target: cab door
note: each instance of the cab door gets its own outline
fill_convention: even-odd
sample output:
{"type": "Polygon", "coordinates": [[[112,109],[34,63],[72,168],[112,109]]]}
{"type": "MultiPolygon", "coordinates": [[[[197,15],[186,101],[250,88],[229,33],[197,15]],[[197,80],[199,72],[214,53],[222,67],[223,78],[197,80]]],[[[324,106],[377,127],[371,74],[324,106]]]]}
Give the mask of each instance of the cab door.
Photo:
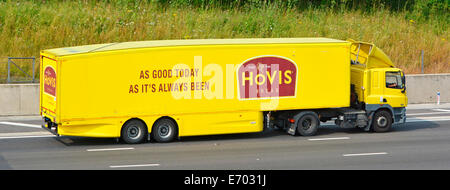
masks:
{"type": "Polygon", "coordinates": [[[396,69],[394,70],[389,70],[384,72],[384,91],[383,96],[385,100],[384,104],[389,104],[390,106],[394,108],[399,107],[406,107],[406,91],[404,82],[404,76],[403,74],[400,70],[396,69]]]}

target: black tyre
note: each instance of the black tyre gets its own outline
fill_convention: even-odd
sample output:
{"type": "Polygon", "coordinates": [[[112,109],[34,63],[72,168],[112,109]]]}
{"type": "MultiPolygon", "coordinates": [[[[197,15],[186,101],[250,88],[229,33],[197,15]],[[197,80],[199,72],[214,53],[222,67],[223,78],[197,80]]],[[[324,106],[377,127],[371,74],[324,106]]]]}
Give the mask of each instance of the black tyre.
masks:
{"type": "Polygon", "coordinates": [[[385,110],[378,110],[374,115],[374,117],[372,123],[373,131],[378,132],[386,132],[390,130],[392,125],[392,116],[390,112],[385,110]]]}
{"type": "Polygon", "coordinates": [[[167,118],[163,118],[163,119],[158,120],[154,125],[152,129],[152,137],[158,142],[169,142],[173,140],[177,135],[178,134],[178,130],[176,124],[172,120],[167,118]]]}
{"type": "Polygon", "coordinates": [[[134,144],[143,142],[148,133],[147,127],[144,122],[141,121],[137,119],[133,119],[128,121],[123,125],[121,132],[121,139],[126,143],[130,144],[134,144]]]}
{"type": "Polygon", "coordinates": [[[301,114],[297,122],[297,131],[300,135],[305,136],[311,136],[315,135],[320,125],[320,122],[318,117],[316,113],[314,112],[304,112],[306,113],[301,114]]]}

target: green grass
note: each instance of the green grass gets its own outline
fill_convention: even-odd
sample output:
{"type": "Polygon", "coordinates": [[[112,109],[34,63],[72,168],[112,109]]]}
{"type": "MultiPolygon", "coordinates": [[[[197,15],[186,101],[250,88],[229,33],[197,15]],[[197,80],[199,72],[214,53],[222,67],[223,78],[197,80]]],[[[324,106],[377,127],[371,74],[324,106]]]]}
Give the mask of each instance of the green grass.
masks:
{"type": "MultiPolygon", "coordinates": [[[[248,1],[236,2],[238,1],[217,1],[226,3],[207,3],[212,1],[202,1],[192,4],[193,1],[158,2],[136,1],[84,1],[0,1],[0,80],[6,79],[6,57],[18,57],[39,56],[39,51],[44,49],[91,44],[130,41],[174,39],[233,38],[249,38],[260,37],[264,38],[287,37],[326,37],[346,40],[350,38],[374,43],[389,55],[396,65],[411,74],[420,72],[420,50],[425,50],[425,73],[449,73],[450,48],[448,27],[449,19],[448,11],[438,12],[443,8],[429,8],[428,12],[419,6],[429,6],[416,3],[410,8],[405,5],[396,7],[400,10],[392,11],[392,7],[373,7],[369,9],[343,3],[331,4],[311,4],[300,5],[299,1],[287,1],[288,3],[279,3],[248,1]]],[[[448,1],[437,1],[443,3],[444,10],[448,10],[448,1]]]]}

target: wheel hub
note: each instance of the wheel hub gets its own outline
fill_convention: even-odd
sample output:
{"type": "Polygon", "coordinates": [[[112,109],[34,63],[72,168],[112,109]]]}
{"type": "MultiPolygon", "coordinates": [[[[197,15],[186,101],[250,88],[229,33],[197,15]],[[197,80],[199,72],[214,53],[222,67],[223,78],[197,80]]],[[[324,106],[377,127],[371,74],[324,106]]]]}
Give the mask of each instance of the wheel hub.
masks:
{"type": "Polygon", "coordinates": [[[138,127],[136,126],[132,126],[128,128],[127,133],[128,135],[127,136],[132,139],[135,139],[139,137],[140,135],[140,131],[138,127]]]}
{"type": "Polygon", "coordinates": [[[379,117],[377,120],[377,123],[379,127],[386,127],[387,125],[387,118],[383,117],[379,117]]]}
{"type": "Polygon", "coordinates": [[[161,126],[160,126],[158,131],[159,135],[159,136],[164,137],[166,137],[170,135],[171,131],[169,126],[165,125],[161,126]]]}
{"type": "Polygon", "coordinates": [[[308,129],[311,127],[311,121],[307,119],[305,119],[302,123],[302,125],[303,129],[307,130],[308,129]]]}

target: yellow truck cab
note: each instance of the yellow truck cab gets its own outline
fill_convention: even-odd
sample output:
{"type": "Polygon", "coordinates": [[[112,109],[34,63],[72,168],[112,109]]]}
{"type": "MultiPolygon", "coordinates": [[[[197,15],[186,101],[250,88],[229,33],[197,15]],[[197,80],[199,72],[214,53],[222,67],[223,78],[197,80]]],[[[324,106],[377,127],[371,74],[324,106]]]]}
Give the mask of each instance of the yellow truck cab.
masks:
{"type": "Polygon", "coordinates": [[[179,137],[188,136],[260,132],[267,128],[280,128],[292,135],[310,136],[316,134],[321,122],[332,120],[339,126],[345,128],[359,128],[381,132],[388,131],[394,123],[404,122],[407,103],[404,74],[400,69],[396,68],[387,56],[373,44],[354,41],[323,38],[265,38],[263,39],[212,39],[147,41],[100,44],[50,49],[41,51],[40,80],[40,112],[46,124],[42,127],[57,135],[72,136],[120,138],[127,143],[139,143],[151,139],[158,142],[169,142],[179,137]]]}
{"type": "MultiPolygon", "coordinates": [[[[399,69],[394,67],[394,65],[387,55],[373,44],[369,43],[359,42],[349,39],[348,41],[352,42],[351,49],[351,74],[352,94],[351,104],[353,108],[365,110],[368,116],[369,123],[365,129],[368,130],[372,129],[376,131],[388,131],[393,123],[404,123],[406,119],[406,110],[407,102],[405,78],[404,73],[399,69]]],[[[343,122],[337,119],[338,123],[343,122]]]]}

